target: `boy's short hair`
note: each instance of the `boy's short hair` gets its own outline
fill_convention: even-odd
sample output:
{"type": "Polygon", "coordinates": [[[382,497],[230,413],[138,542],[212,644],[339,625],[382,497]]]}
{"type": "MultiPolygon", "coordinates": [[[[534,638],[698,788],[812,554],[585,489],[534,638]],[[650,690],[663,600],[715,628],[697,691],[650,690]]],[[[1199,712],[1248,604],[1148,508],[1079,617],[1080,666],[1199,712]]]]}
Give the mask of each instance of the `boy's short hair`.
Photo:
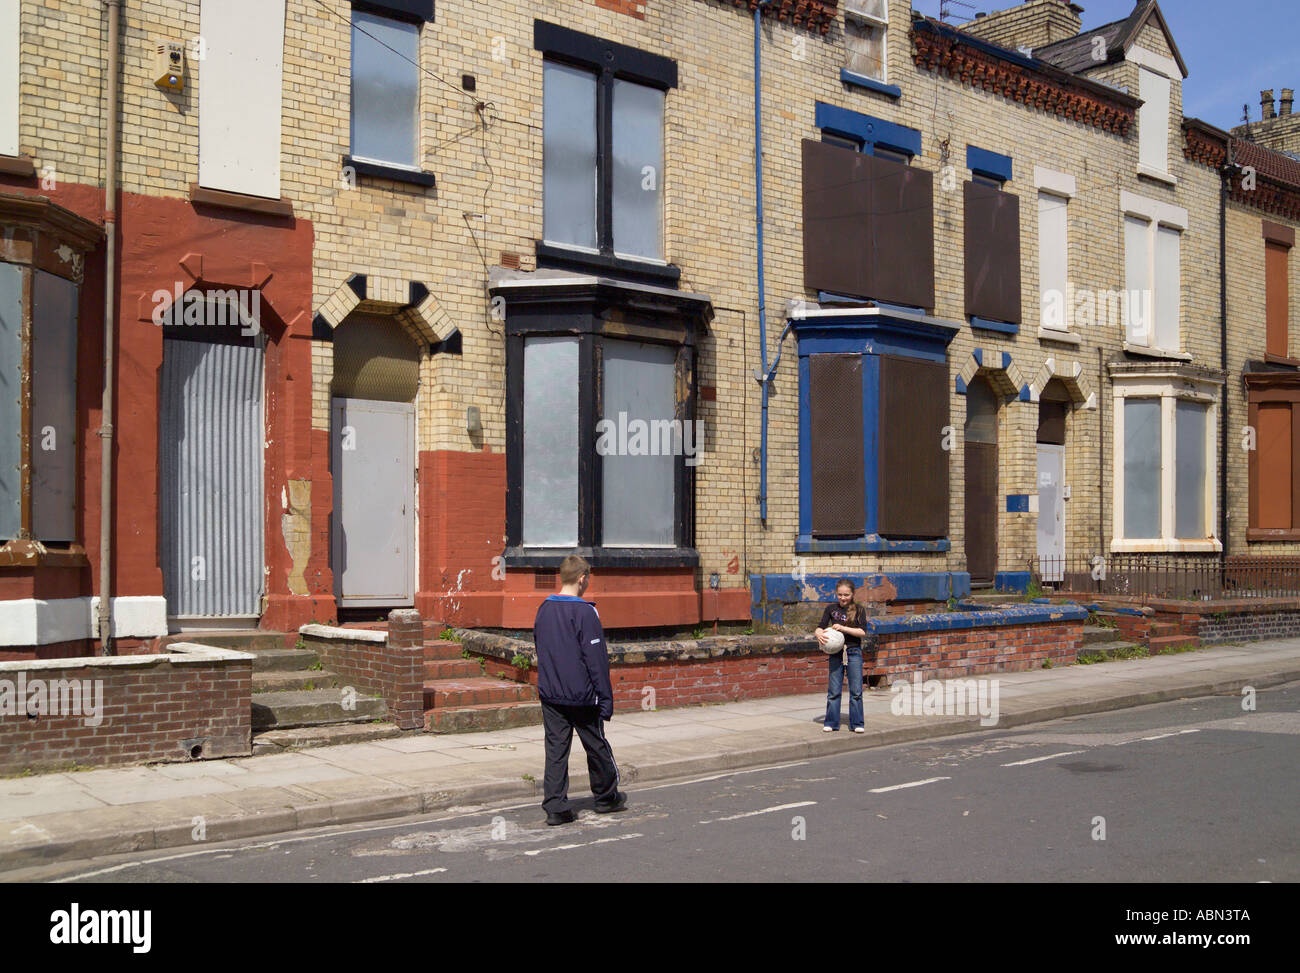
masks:
{"type": "Polygon", "coordinates": [[[561,584],[566,585],[576,583],[586,574],[590,572],[590,565],[585,559],[577,555],[568,555],[559,567],[559,575],[561,584]]]}

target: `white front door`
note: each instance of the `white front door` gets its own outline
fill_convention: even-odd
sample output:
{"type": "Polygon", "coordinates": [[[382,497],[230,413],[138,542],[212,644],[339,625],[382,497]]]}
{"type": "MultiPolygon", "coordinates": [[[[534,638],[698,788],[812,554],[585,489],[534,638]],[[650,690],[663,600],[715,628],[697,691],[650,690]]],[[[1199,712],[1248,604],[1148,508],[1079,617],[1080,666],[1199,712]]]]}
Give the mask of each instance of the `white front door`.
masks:
{"type": "Polygon", "coordinates": [[[415,493],[414,486],[415,420],[414,405],[407,403],[338,398],[332,399],[332,438],[334,495],[332,564],[340,606],[409,606],[414,604],[415,562],[415,493]]]}
{"type": "Polygon", "coordinates": [[[1038,506],[1037,546],[1041,577],[1044,582],[1059,582],[1063,579],[1065,546],[1064,517],[1064,446],[1040,444],[1037,446],[1038,506]]]}

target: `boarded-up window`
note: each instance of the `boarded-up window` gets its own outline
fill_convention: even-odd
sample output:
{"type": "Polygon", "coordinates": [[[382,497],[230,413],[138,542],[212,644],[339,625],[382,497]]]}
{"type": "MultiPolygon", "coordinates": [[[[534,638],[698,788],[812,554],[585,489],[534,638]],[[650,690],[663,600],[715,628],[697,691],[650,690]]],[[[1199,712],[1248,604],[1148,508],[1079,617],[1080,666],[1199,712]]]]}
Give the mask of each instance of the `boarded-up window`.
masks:
{"type": "Polygon", "coordinates": [[[1124,459],[1123,529],[1125,538],[1157,538],[1161,536],[1162,407],[1160,398],[1126,398],[1123,403],[1124,459]]]}
{"type": "Polygon", "coordinates": [[[1289,342],[1289,283],[1288,279],[1289,261],[1289,248],[1279,243],[1266,240],[1266,324],[1267,336],[1266,349],[1268,354],[1284,357],[1288,356],[1289,342]]]}
{"type": "Polygon", "coordinates": [[[1019,199],[999,188],[971,181],[965,184],[965,289],[967,315],[1003,322],[1021,323],[1020,238],[1019,199]]]}
{"type": "Polygon", "coordinates": [[[949,490],[948,453],[943,447],[949,424],[948,370],[946,364],[891,356],[880,356],[878,531],[882,536],[908,538],[942,538],[948,534],[949,490]]]}
{"type": "Polygon", "coordinates": [[[810,356],[810,392],[812,528],[814,537],[860,537],[865,531],[865,499],[863,419],[863,355],[818,354],[810,356]]]}
{"type": "Polygon", "coordinates": [[[1292,405],[1288,402],[1260,403],[1257,422],[1258,484],[1258,501],[1251,526],[1270,529],[1290,529],[1292,525],[1293,488],[1292,467],[1292,405]]]}
{"type": "Polygon", "coordinates": [[[805,286],[810,289],[924,308],[934,307],[933,177],[927,171],[824,142],[803,140],[803,229],[805,286]]]}
{"type": "Polygon", "coordinates": [[[1069,318],[1065,310],[1068,274],[1067,244],[1068,238],[1068,199],[1040,191],[1038,199],[1039,260],[1041,324],[1043,328],[1060,331],[1067,331],[1069,318]]]}
{"type": "Polygon", "coordinates": [[[1145,69],[1140,69],[1139,91],[1143,104],[1138,108],[1139,163],[1156,172],[1166,172],[1168,166],[1169,126],[1171,103],[1171,83],[1169,78],[1145,69]]]}
{"type": "Polygon", "coordinates": [[[1177,401],[1175,414],[1175,536],[1184,539],[1199,539],[1208,536],[1206,493],[1208,406],[1197,402],[1177,401]]]}

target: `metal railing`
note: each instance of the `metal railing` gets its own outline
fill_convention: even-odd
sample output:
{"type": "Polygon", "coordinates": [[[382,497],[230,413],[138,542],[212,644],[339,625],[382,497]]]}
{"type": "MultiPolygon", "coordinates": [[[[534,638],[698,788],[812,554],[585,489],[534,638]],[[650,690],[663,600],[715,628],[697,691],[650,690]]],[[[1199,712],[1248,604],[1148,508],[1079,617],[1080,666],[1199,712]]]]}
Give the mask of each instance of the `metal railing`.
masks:
{"type": "Polygon", "coordinates": [[[1043,589],[1082,594],[1203,601],[1235,598],[1300,597],[1300,556],[1256,556],[1112,554],[1055,558],[1030,558],[1029,569],[1032,577],[1043,589]]]}

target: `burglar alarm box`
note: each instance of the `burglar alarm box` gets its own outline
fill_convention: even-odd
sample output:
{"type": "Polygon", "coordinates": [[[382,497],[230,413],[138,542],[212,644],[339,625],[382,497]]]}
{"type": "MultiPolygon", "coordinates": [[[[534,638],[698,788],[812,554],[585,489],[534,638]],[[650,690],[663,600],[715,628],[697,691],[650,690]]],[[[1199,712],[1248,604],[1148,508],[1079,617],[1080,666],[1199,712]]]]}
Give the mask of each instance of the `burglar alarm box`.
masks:
{"type": "Polygon", "coordinates": [[[154,74],[156,87],[178,92],[184,89],[184,44],[177,42],[158,40],[155,43],[155,65],[154,74]]]}

